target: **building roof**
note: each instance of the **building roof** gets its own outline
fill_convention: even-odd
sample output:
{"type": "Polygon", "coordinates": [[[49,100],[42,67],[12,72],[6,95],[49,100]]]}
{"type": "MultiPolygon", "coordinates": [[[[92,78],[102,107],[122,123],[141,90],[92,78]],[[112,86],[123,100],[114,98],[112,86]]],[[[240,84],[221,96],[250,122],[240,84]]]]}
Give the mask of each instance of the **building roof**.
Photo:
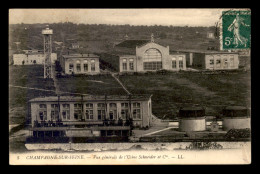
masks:
{"type": "Polygon", "coordinates": [[[186,49],[178,49],[180,50],[175,50],[169,51],[173,53],[173,52],[177,52],[192,53],[198,53],[213,54],[239,54],[235,52],[222,51],[212,50],[200,50],[186,49]]]}
{"type": "Polygon", "coordinates": [[[116,45],[118,47],[134,48],[136,48],[136,46],[139,46],[147,43],[151,41],[149,40],[126,40],[116,45]]]}
{"type": "Polygon", "coordinates": [[[119,57],[136,57],[136,55],[132,54],[118,54],[119,57]]]}
{"type": "MultiPolygon", "coordinates": [[[[60,102],[66,101],[64,102],[73,101],[79,102],[83,100],[84,101],[105,101],[105,98],[107,98],[107,101],[114,101],[116,100],[129,101],[129,95],[110,95],[104,96],[106,95],[99,96],[89,95],[85,95],[81,97],[79,96],[60,96],[60,102]]],[[[46,97],[40,97],[32,99],[28,102],[57,102],[58,100],[58,96],[48,96],[46,97]]],[[[151,95],[132,95],[131,98],[131,100],[140,100],[144,101],[148,100],[153,96],[151,95]]]]}
{"type": "Polygon", "coordinates": [[[98,58],[100,57],[94,54],[68,54],[66,55],[61,55],[65,58],[98,58]]]}
{"type": "Polygon", "coordinates": [[[243,106],[229,106],[225,107],[225,110],[246,110],[247,108],[243,106]]]}

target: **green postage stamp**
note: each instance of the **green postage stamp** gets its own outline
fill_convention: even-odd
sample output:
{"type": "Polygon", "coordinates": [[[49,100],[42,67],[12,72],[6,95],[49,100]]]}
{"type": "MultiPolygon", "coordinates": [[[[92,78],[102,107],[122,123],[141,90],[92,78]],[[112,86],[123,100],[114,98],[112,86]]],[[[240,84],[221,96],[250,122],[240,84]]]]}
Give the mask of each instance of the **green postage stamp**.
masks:
{"type": "Polygon", "coordinates": [[[251,36],[251,12],[250,10],[246,11],[242,11],[223,11],[222,16],[222,24],[223,44],[223,49],[248,49],[250,48],[251,36]]]}

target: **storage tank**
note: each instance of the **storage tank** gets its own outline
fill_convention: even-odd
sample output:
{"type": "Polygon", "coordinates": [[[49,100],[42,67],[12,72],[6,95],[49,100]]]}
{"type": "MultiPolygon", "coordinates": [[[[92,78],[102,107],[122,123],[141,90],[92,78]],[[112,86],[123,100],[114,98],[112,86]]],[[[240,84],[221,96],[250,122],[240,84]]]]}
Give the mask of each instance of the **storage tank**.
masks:
{"type": "Polygon", "coordinates": [[[183,131],[187,132],[192,131],[205,131],[206,129],[205,109],[202,107],[184,107],[186,108],[181,108],[179,111],[179,118],[180,116],[179,125],[179,131],[183,131]]]}
{"type": "Polygon", "coordinates": [[[249,111],[246,107],[238,106],[229,106],[224,109],[223,110],[223,130],[227,131],[231,129],[241,129],[250,128],[250,120],[249,111]]]}

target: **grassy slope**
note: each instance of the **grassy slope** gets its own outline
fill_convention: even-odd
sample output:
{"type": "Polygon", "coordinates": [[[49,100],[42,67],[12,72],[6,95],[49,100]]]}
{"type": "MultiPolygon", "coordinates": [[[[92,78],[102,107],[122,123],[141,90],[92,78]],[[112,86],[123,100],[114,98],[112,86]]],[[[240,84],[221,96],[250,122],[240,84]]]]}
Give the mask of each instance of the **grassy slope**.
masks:
{"type": "MultiPolygon", "coordinates": [[[[39,65],[35,65],[33,66],[9,66],[9,83],[10,85],[27,87],[31,87],[51,90],[55,90],[54,88],[53,81],[51,80],[47,80],[43,79],[43,66],[39,65]]],[[[19,88],[9,87],[9,112],[10,124],[19,124],[24,122],[25,121],[25,117],[27,114],[27,101],[33,98],[41,96],[55,95],[55,93],[53,92],[49,92],[23,89],[19,88]]]]}
{"type": "Polygon", "coordinates": [[[152,100],[153,104],[153,113],[160,118],[172,118],[178,114],[176,112],[180,106],[199,104],[206,107],[206,115],[215,115],[219,113],[225,105],[237,105],[250,106],[250,78],[249,73],[225,74],[219,74],[215,75],[209,74],[187,73],[172,73],[167,75],[160,75],[156,74],[150,75],[126,76],[120,76],[120,79],[125,86],[133,93],[144,93],[153,94],[152,100]]]}
{"type": "Polygon", "coordinates": [[[63,78],[59,78],[57,84],[59,86],[60,90],[64,92],[79,93],[94,95],[106,95],[104,94],[111,95],[126,95],[126,93],[118,83],[110,76],[112,75],[97,75],[95,76],[83,76],[73,77],[63,78]]]}

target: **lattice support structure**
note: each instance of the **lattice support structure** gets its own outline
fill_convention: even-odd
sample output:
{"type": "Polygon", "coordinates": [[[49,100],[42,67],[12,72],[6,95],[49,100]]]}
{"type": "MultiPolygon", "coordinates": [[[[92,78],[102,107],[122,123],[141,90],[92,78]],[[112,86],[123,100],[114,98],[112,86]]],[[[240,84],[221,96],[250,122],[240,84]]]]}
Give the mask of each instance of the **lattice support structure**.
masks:
{"type": "Polygon", "coordinates": [[[43,30],[42,29],[42,33],[44,38],[44,55],[45,59],[44,60],[44,78],[52,78],[52,64],[51,60],[52,46],[52,38],[53,30],[52,30],[48,28],[47,28],[43,30]]]}

